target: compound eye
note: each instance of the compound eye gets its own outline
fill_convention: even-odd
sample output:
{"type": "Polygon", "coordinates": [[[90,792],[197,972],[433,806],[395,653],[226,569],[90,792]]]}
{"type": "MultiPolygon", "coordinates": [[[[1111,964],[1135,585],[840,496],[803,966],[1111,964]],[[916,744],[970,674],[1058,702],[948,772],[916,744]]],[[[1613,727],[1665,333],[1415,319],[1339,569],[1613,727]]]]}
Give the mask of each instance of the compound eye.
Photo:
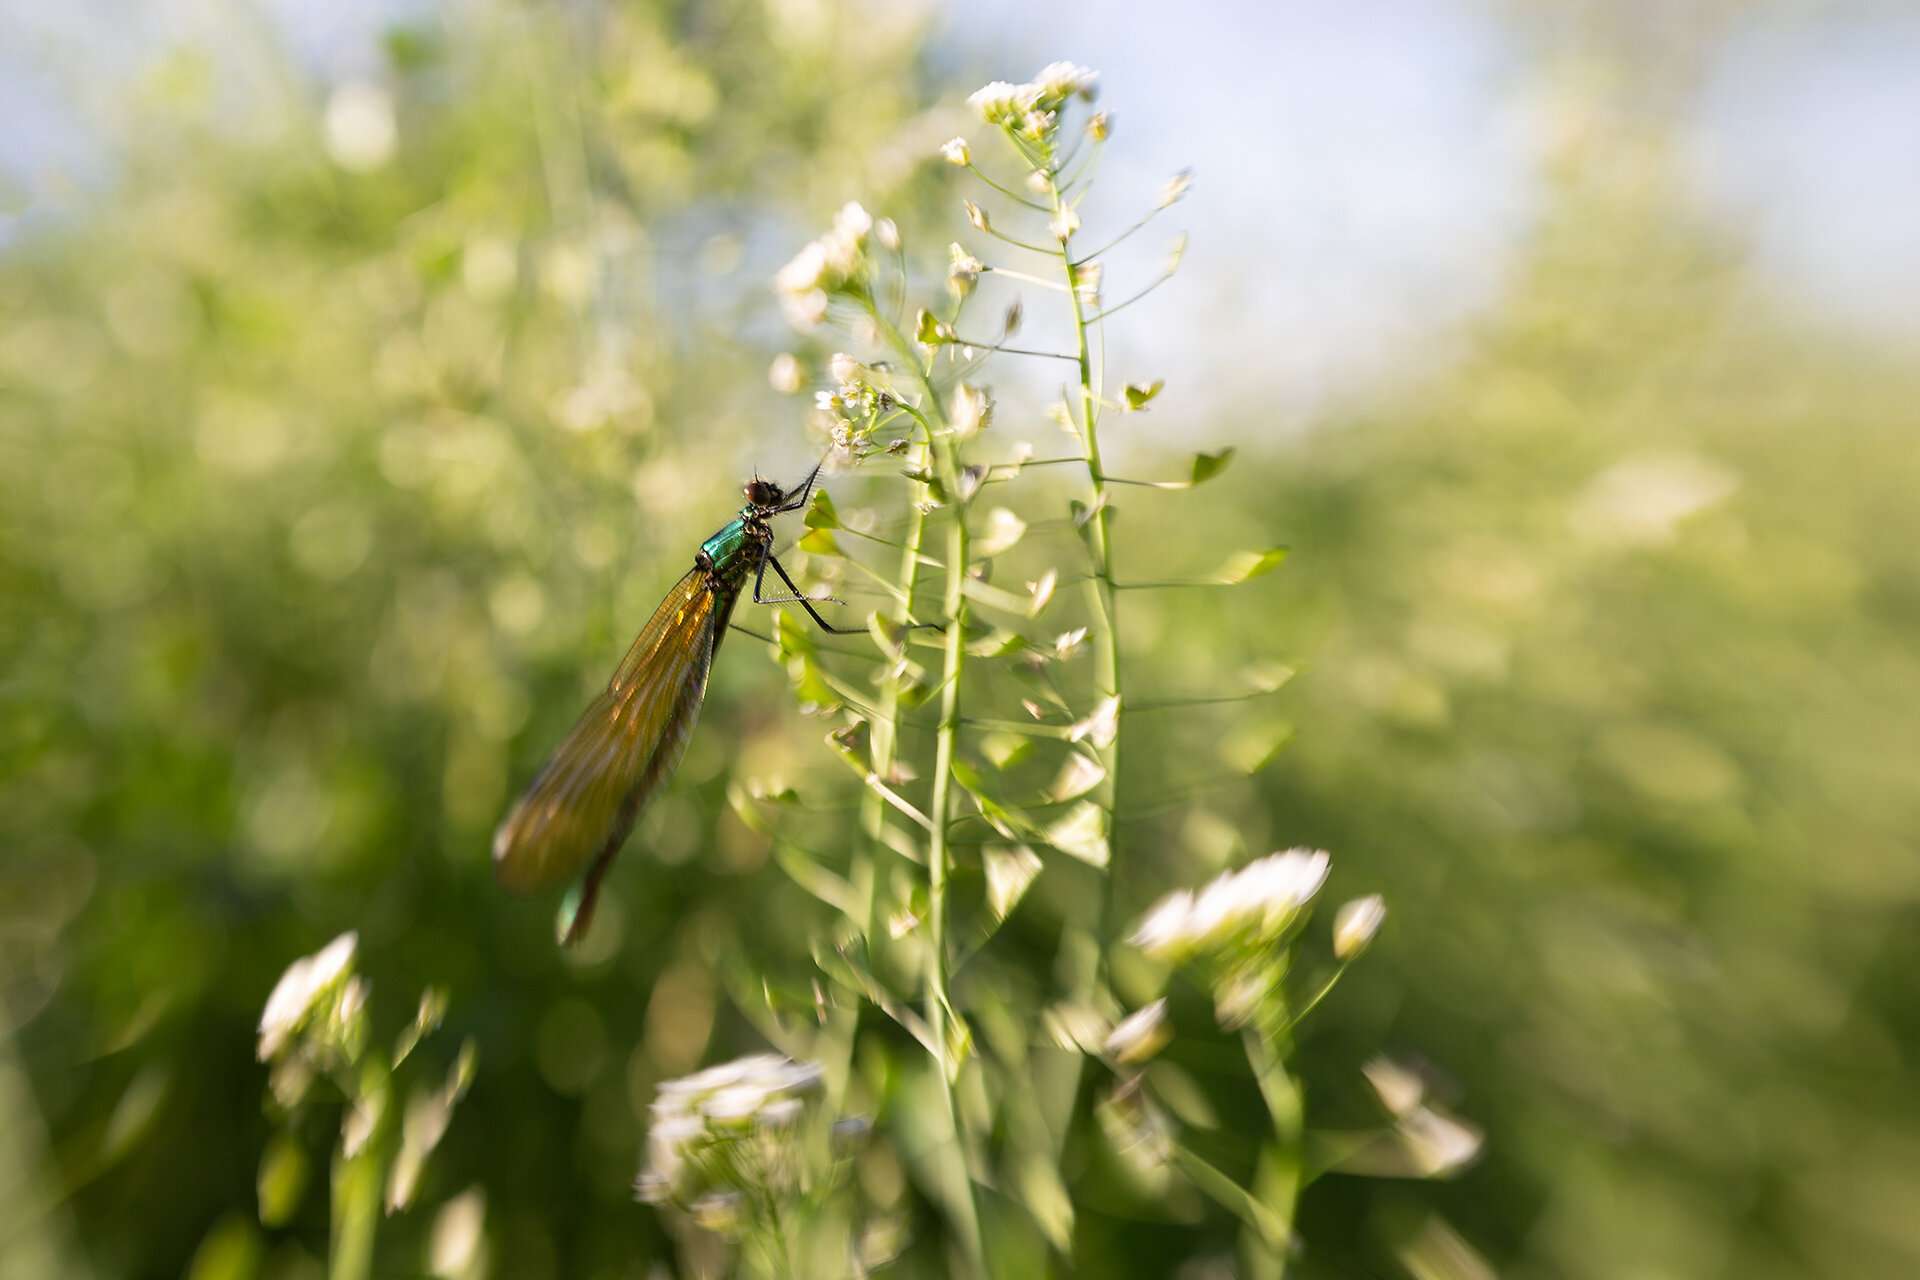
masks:
{"type": "Polygon", "coordinates": [[[744,486],[743,493],[749,502],[758,507],[776,507],[783,504],[784,495],[779,486],[769,481],[759,479],[755,479],[744,486]]]}

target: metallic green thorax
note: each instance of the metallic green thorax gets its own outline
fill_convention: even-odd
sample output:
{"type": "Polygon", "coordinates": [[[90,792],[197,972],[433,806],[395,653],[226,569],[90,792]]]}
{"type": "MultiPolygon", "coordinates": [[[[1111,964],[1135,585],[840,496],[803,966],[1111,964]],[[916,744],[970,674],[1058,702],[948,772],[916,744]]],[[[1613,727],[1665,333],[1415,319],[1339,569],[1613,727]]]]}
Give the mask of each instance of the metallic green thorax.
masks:
{"type": "Polygon", "coordinates": [[[715,533],[701,545],[696,563],[736,590],[749,570],[758,564],[760,557],[757,548],[766,544],[770,539],[763,513],[750,504],[742,510],[739,517],[715,533]]]}

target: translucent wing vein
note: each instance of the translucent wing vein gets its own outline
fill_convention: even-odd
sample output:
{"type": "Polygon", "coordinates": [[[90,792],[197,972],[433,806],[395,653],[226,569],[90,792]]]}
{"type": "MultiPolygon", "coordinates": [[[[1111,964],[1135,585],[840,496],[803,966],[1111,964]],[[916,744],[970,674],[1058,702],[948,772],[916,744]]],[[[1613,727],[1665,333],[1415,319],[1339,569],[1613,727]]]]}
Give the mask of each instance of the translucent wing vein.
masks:
{"type": "Polygon", "coordinates": [[[595,699],[499,825],[492,845],[497,876],[505,887],[517,892],[536,892],[568,881],[585,866],[590,868],[567,932],[570,941],[584,930],[601,877],[642,811],[674,773],[697,719],[715,651],[731,613],[734,593],[711,591],[706,575],[695,568],[670,591],[629,650],[606,690],[595,699]]]}

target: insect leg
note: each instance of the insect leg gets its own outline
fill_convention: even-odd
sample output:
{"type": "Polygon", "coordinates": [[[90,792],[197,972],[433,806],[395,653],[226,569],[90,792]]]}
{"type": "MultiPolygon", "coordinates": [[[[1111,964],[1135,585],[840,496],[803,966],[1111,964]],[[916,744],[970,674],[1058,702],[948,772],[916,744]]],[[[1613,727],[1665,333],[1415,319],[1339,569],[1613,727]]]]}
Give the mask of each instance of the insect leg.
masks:
{"type": "Polygon", "coordinates": [[[755,578],[754,601],[760,604],[799,603],[821,628],[831,634],[861,634],[865,628],[838,628],[827,622],[813,607],[813,602],[828,602],[844,605],[843,601],[830,596],[810,597],[802,593],[784,568],[769,550],[763,550],[755,578]],[[762,593],[765,570],[769,563],[793,594],[786,597],[765,597],[762,593]]]}

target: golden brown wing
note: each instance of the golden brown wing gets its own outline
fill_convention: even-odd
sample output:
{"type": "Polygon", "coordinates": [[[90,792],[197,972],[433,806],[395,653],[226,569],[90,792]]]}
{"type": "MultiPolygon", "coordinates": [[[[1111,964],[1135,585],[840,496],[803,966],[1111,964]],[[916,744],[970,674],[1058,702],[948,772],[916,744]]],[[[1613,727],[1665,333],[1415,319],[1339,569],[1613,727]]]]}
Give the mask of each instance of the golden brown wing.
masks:
{"type": "Polygon", "coordinates": [[[597,697],[502,821],[492,842],[496,874],[505,888],[532,893],[565,882],[591,863],[590,875],[567,931],[569,942],[584,930],[598,881],[642,811],[672,775],[698,717],[714,652],[732,609],[733,595],[710,591],[705,573],[695,568],[672,589],[637,638],[604,693],[597,697]]]}

